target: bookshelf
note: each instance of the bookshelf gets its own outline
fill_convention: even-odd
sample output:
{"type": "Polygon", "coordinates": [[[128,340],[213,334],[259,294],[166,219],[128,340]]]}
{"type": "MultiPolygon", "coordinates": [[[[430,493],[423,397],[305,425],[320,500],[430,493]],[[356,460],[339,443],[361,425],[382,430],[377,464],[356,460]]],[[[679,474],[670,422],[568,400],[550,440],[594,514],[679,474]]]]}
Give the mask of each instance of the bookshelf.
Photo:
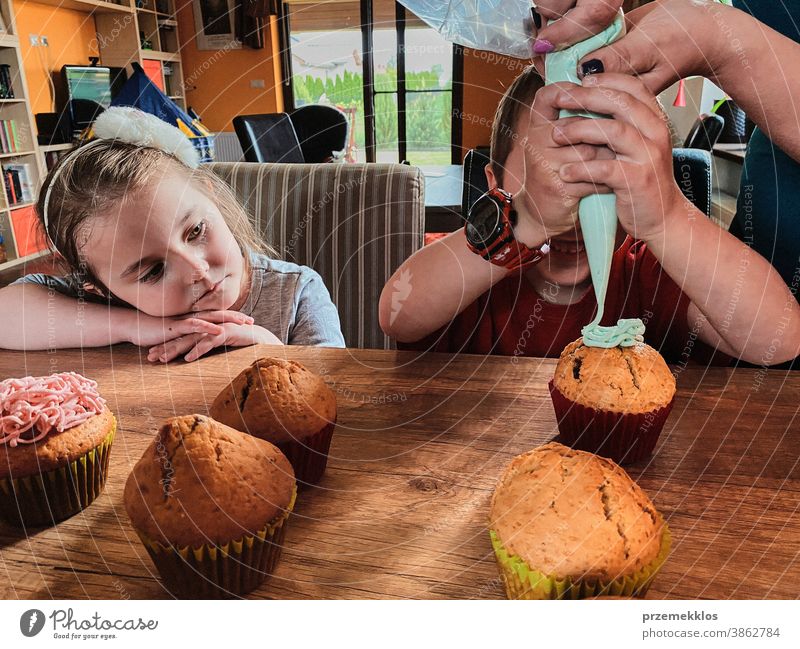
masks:
{"type": "Polygon", "coordinates": [[[3,190],[0,194],[0,228],[6,260],[0,263],[0,271],[43,255],[41,251],[41,241],[37,241],[35,223],[33,216],[33,199],[43,177],[43,173],[37,148],[34,120],[29,101],[30,96],[22,62],[12,0],[0,0],[0,12],[5,29],[0,34],[0,66],[4,66],[6,77],[1,85],[9,85],[14,97],[0,98],[0,143],[0,168],[3,178],[3,190]],[[24,169],[27,179],[25,196],[15,191],[16,201],[10,203],[5,188],[6,175],[16,170],[19,178],[19,169],[24,169]]]}
{"type": "MultiPolygon", "coordinates": [[[[29,0],[40,4],[83,12],[94,20],[101,65],[113,67],[127,67],[130,74],[132,61],[141,64],[153,81],[182,109],[186,109],[175,0],[29,0]]],[[[0,98],[0,161],[0,169],[4,177],[7,167],[18,170],[22,164],[29,172],[29,181],[34,199],[48,170],[71,145],[39,146],[21,54],[15,19],[14,0],[0,0],[0,12],[6,30],[0,30],[0,73],[6,65],[14,93],[14,98],[0,98]],[[3,124],[14,121],[15,139],[10,150],[3,124]]],[[[36,223],[32,201],[22,200],[9,204],[5,188],[0,194],[0,234],[3,238],[6,260],[0,259],[0,273],[24,264],[47,254],[40,236],[36,238],[36,223]]]]}
{"type": "Polygon", "coordinates": [[[151,50],[142,50],[142,58],[153,62],[154,69],[159,63],[161,78],[163,85],[162,90],[174,101],[185,110],[186,108],[178,31],[175,0],[135,0],[143,6],[137,8],[137,16],[141,26],[145,24],[150,35],[151,50]]]}

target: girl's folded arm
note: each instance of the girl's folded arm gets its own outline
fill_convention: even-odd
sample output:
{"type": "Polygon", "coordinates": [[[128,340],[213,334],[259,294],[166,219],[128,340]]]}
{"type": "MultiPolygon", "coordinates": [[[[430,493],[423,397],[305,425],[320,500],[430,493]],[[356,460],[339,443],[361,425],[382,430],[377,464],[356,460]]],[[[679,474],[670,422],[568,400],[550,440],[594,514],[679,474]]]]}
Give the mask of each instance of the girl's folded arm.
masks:
{"type": "Polygon", "coordinates": [[[387,282],[381,294],[379,308],[380,326],[387,335],[401,342],[416,342],[450,322],[479,297],[507,275],[507,270],[483,259],[468,248],[464,231],[461,229],[420,249],[402,264],[387,282]]]}
{"type": "Polygon", "coordinates": [[[78,347],[93,347],[128,341],[127,333],[132,310],[118,307],[111,307],[74,298],[34,283],[12,284],[0,290],[0,300],[4,307],[5,316],[3,325],[0,329],[0,348],[22,350],[36,350],[78,347]]]}

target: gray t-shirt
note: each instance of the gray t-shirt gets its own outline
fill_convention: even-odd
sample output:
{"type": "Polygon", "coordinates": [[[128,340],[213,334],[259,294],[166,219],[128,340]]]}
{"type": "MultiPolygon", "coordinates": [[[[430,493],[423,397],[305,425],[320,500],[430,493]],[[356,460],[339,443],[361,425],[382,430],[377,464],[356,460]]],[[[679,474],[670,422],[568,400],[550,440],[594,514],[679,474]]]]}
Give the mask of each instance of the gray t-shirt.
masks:
{"type": "MultiPolygon", "coordinates": [[[[311,268],[284,261],[272,259],[264,255],[251,254],[251,283],[249,296],[240,311],[253,317],[256,324],[269,330],[285,344],[345,347],[337,310],[321,277],[311,268]]],[[[76,299],[81,296],[88,300],[91,296],[82,290],[73,276],[59,277],[42,274],[30,274],[14,282],[40,285],[76,299]]]]}

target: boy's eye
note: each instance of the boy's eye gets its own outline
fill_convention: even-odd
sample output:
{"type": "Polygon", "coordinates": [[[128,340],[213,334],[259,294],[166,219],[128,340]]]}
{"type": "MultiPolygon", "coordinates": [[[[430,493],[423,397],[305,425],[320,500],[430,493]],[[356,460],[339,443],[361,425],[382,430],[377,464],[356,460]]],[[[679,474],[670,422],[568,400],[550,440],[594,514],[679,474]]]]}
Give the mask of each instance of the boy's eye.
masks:
{"type": "Polygon", "coordinates": [[[149,282],[155,282],[161,277],[163,273],[164,265],[162,262],[158,262],[151,267],[144,275],[139,278],[139,281],[144,283],[149,282]]]}
{"type": "Polygon", "coordinates": [[[199,221],[189,233],[188,238],[189,241],[192,241],[205,234],[206,226],[205,221],[199,221]]]}

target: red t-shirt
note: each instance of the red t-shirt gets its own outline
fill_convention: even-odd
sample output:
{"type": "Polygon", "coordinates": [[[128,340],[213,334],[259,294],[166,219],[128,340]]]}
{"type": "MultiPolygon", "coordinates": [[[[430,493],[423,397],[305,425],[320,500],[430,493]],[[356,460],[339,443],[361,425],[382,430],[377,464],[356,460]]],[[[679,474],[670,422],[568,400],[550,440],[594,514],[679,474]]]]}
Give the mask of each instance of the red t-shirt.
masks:
{"type": "MultiPolygon", "coordinates": [[[[596,311],[596,297],[592,288],[577,302],[569,305],[554,304],[538,294],[522,273],[501,280],[470,305],[447,326],[414,343],[398,343],[399,349],[426,350],[440,352],[542,357],[558,357],[566,345],[580,337],[582,327],[592,320],[596,311]]],[[[687,325],[687,311],[690,300],[661,267],[659,262],[643,243],[628,236],[613,256],[602,325],[614,325],[619,318],[641,318],[646,326],[645,341],[660,352],[668,362],[679,363],[690,358],[703,362],[728,363],[729,358],[703,344],[687,325]]]]}

